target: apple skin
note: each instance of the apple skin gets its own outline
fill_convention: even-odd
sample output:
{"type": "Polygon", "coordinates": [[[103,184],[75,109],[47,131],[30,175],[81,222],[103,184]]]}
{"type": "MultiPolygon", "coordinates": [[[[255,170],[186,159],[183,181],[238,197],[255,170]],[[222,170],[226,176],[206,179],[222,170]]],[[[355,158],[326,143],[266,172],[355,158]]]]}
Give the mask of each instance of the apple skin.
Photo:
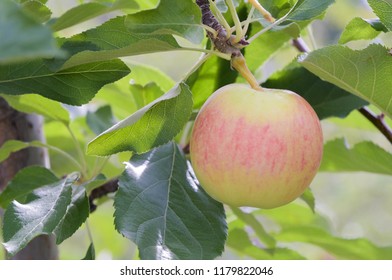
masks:
{"type": "Polygon", "coordinates": [[[318,118],[313,109],[305,99],[293,92],[285,90],[270,89],[256,90],[242,84],[230,84],[219,89],[211,95],[201,109],[195,121],[190,141],[190,157],[196,176],[204,190],[214,199],[231,206],[247,206],[267,209],[282,206],[292,201],[300,196],[310,184],[317,172],[322,158],[323,148],[323,139],[321,126],[318,118]]]}

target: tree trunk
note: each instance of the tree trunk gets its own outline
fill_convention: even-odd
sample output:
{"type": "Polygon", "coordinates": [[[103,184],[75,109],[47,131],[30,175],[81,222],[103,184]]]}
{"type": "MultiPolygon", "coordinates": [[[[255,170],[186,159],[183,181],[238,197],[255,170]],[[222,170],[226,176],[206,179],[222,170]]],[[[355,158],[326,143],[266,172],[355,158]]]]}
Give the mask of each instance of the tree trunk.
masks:
{"type": "MultiPolygon", "coordinates": [[[[8,140],[14,139],[24,141],[38,140],[43,141],[44,139],[42,128],[43,121],[41,116],[30,114],[25,114],[17,111],[11,108],[4,99],[0,97],[0,147],[8,140]]],[[[28,148],[12,154],[7,160],[0,164],[0,191],[4,189],[8,183],[19,170],[30,165],[37,165],[49,167],[49,160],[46,150],[39,148],[28,148]]],[[[58,259],[58,250],[53,236],[42,235],[37,237],[33,240],[21,251],[12,258],[15,259],[35,259],[39,260],[58,259]]]]}

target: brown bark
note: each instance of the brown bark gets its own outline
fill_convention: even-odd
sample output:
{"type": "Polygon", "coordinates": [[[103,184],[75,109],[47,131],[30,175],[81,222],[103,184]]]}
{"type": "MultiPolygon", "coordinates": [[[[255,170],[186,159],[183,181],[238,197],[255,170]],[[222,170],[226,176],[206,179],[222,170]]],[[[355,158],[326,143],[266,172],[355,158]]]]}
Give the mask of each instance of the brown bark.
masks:
{"type": "MultiPolygon", "coordinates": [[[[0,98],[0,147],[8,140],[14,139],[23,141],[44,140],[42,128],[42,117],[35,115],[21,113],[11,108],[3,98],[0,98]]],[[[8,183],[19,170],[30,165],[37,165],[49,167],[48,157],[45,149],[33,148],[28,148],[12,154],[7,160],[0,164],[0,191],[4,189],[8,183]]],[[[43,260],[50,259],[58,259],[58,251],[53,236],[42,235],[36,238],[32,241],[21,251],[12,258],[15,259],[39,259],[43,260]]]]}

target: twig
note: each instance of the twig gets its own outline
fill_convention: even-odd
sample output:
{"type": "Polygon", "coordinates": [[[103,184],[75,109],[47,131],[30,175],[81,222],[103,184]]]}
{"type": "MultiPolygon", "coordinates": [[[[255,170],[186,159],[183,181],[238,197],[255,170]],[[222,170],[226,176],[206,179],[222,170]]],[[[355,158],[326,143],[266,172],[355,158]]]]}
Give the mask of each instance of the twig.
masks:
{"type": "Polygon", "coordinates": [[[90,213],[94,212],[96,210],[97,206],[97,205],[94,204],[94,200],[100,198],[109,194],[109,193],[113,193],[117,191],[118,187],[118,180],[117,178],[109,181],[103,185],[97,188],[92,191],[89,197],[90,209],[90,213]]]}
{"type": "Polygon", "coordinates": [[[384,114],[377,115],[369,109],[365,107],[361,108],[357,110],[372,123],[388,140],[392,145],[392,130],[385,121],[385,119],[384,114]]]}
{"type": "Polygon", "coordinates": [[[240,48],[249,44],[244,38],[237,43],[235,43],[235,36],[228,36],[228,33],[225,27],[222,26],[212,12],[210,8],[210,4],[208,0],[196,0],[196,3],[199,7],[202,13],[202,24],[208,26],[216,31],[213,33],[207,30],[207,34],[211,41],[214,45],[217,50],[224,54],[228,54],[231,56],[241,56],[240,48]]]}
{"type": "Polygon", "coordinates": [[[302,38],[296,38],[292,40],[292,43],[293,45],[298,51],[308,53],[306,52],[310,52],[310,48],[307,45],[302,38]]]}
{"type": "MultiPolygon", "coordinates": [[[[373,112],[369,109],[365,107],[361,108],[357,110],[372,123],[387,139],[392,145],[392,130],[385,121],[385,118],[384,114],[378,115],[373,112]]],[[[300,52],[309,52],[310,50],[309,48],[306,44],[301,38],[296,38],[298,39],[293,39],[292,42],[293,46],[297,48],[300,52]]]]}
{"type": "Polygon", "coordinates": [[[184,154],[186,154],[186,155],[190,153],[190,143],[187,143],[182,149],[184,154]]]}

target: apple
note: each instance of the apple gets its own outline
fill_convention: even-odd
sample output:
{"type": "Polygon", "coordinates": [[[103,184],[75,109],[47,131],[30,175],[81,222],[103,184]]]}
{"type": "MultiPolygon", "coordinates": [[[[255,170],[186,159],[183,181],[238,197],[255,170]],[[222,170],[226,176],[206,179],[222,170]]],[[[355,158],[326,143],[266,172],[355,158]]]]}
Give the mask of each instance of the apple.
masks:
{"type": "Polygon", "coordinates": [[[323,152],[323,139],[321,126],[318,117],[307,101],[295,93],[287,90],[271,89],[258,90],[242,84],[230,84],[219,89],[214,93],[210,97],[202,107],[195,120],[190,141],[190,156],[196,177],[205,191],[216,200],[231,206],[248,206],[262,208],[272,208],[284,205],[299,197],[310,184],[318,170],[323,152]]]}

